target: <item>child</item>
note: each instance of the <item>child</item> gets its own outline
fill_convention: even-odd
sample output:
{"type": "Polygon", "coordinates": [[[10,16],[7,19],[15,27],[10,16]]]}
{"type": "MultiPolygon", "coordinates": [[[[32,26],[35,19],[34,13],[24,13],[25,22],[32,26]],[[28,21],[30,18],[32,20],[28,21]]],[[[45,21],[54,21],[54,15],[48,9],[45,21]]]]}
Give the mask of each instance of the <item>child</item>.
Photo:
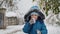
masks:
{"type": "Polygon", "coordinates": [[[34,6],[30,9],[32,10],[28,12],[24,17],[25,21],[25,25],[23,29],[24,32],[30,34],[47,34],[47,30],[43,20],[45,19],[45,17],[42,12],[40,12],[37,6],[34,6]]]}

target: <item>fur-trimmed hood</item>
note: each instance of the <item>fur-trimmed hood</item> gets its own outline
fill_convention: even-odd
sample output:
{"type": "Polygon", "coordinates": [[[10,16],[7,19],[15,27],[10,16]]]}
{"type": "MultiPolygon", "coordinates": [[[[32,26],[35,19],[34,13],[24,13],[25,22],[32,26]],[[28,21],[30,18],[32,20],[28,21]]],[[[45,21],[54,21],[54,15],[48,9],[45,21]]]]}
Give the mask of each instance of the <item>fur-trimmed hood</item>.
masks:
{"type": "Polygon", "coordinates": [[[39,14],[37,21],[38,20],[44,20],[45,18],[44,14],[38,9],[34,8],[35,9],[31,9],[27,14],[26,13],[24,17],[25,21],[29,21],[31,17],[30,13],[31,14],[33,12],[35,12],[39,14]]]}

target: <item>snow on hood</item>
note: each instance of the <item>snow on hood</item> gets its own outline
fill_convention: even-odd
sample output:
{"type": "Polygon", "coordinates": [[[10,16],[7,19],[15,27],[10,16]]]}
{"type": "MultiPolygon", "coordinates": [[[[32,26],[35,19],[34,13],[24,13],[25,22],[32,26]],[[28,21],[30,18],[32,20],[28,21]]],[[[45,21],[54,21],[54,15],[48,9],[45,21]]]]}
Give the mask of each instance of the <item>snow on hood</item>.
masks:
{"type": "Polygon", "coordinates": [[[6,12],[5,15],[7,17],[17,17],[17,14],[14,12],[6,12]]]}

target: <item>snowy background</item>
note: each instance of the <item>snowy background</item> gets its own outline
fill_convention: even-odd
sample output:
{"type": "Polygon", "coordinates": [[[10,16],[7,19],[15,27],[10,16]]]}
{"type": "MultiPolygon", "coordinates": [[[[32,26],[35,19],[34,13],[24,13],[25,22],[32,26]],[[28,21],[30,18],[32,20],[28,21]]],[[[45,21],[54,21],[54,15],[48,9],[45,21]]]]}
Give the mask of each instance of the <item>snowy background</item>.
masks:
{"type": "MultiPolygon", "coordinates": [[[[7,17],[11,17],[11,16],[17,16],[18,18],[23,18],[25,14],[29,11],[30,8],[31,8],[31,6],[33,6],[33,5],[37,5],[38,0],[33,3],[32,0],[15,0],[13,1],[14,7],[13,8],[12,7],[7,7],[8,5],[6,4],[6,7],[4,6],[5,4],[3,3],[3,6],[1,6],[9,10],[7,10],[6,14],[5,14],[7,17]],[[10,14],[13,14],[13,15],[10,14]],[[12,10],[12,9],[14,9],[12,10]],[[12,12],[12,11],[14,11],[12,12]],[[11,9],[12,8],[12,9],[11,9]],[[17,8],[17,9],[16,8],[17,8]]],[[[60,22],[60,20],[59,20],[56,18],[56,15],[55,15],[52,13],[52,10],[49,10],[49,12],[48,13],[50,14],[48,16],[46,16],[46,19],[44,21],[45,21],[45,23],[48,30],[48,34],[60,34],[60,25],[57,25],[56,22],[60,22]]],[[[24,27],[24,24],[23,25],[12,25],[12,26],[7,26],[7,28],[6,29],[0,29],[0,34],[27,34],[22,31],[23,27],[24,27]]],[[[58,18],[60,18],[60,13],[58,14],[58,18]]],[[[41,10],[42,11],[42,10],[41,10]]]]}

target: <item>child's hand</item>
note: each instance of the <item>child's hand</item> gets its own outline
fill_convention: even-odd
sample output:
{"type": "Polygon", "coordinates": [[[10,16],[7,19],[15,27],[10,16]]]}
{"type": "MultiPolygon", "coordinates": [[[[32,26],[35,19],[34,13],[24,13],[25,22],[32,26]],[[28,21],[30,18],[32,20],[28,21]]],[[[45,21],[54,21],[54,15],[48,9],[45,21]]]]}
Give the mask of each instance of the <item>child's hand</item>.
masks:
{"type": "Polygon", "coordinates": [[[30,24],[34,24],[36,20],[33,18],[29,21],[30,24]]]}

